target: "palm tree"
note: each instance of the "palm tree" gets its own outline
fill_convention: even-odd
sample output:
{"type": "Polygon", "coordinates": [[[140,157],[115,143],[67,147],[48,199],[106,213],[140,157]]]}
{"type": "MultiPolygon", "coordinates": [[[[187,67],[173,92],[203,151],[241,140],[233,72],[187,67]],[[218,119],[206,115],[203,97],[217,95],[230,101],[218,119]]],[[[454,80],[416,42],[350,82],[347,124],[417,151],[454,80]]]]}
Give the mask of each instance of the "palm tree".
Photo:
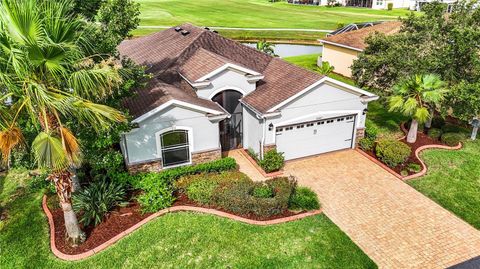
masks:
{"type": "Polygon", "coordinates": [[[275,45],[265,40],[261,40],[257,42],[256,47],[257,50],[267,54],[274,57],[275,57],[279,56],[274,53],[275,45]]]}
{"type": "Polygon", "coordinates": [[[427,122],[434,114],[429,110],[439,106],[444,97],[446,92],[445,88],[445,84],[438,75],[429,74],[427,75],[416,75],[395,85],[393,89],[394,96],[389,99],[389,105],[390,111],[398,111],[409,117],[412,119],[411,124],[407,138],[407,143],[415,143],[417,138],[418,124],[427,122]]]}
{"type": "Polygon", "coordinates": [[[114,122],[125,121],[124,116],[117,110],[94,102],[106,97],[118,88],[121,80],[116,62],[106,56],[94,54],[92,43],[88,38],[93,26],[72,13],[72,2],[68,0],[2,0],[0,7],[0,91],[3,96],[0,100],[0,150],[3,162],[8,164],[12,150],[25,142],[19,122],[20,118],[27,119],[35,124],[39,131],[31,146],[31,150],[39,167],[49,170],[48,179],[54,183],[64,215],[66,229],[69,237],[74,244],[83,240],[84,236],[79,226],[71,205],[72,177],[69,168],[80,164],[82,155],[76,138],[72,132],[65,126],[64,122],[72,122],[90,127],[97,131],[108,127],[114,122]]]}

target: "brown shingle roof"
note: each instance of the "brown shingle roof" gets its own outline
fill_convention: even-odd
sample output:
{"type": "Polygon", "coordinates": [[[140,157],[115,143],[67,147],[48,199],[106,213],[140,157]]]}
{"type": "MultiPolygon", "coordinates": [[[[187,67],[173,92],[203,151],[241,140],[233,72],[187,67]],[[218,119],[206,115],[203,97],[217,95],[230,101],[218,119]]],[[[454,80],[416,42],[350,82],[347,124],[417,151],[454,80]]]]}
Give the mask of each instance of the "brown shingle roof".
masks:
{"type": "MultiPolygon", "coordinates": [[[[185,36],[171,28],[145,37],[125,41],[120,44],[118,48],[121,56],[127,56],[138,64],[147,66],[147,72],[151,73],[162,82],[184,91],[185,96],[189,96],[190,100],[195,103],[198,98],[194,90],[178,73],[187,74],[189,80],[193,81],[223,65],[222,62],[231,62],[264,75],[264,79],[257,82],[257,89],[249,95],[244,97],[244,101],[260,112],[264,112],[304,89],[323,77],[318,74],[288,63],[280,59],[272,57],[240,43],[223,37],[210,31],[188,24],[184,24],[178,27],[187,30],[191,33],[185,36]],[[206,58],[209,61],[203,62],[206,58]]],[[[160,89],[149,89],[150,83],[145,90],[140,90],[137,96],[131,98],[125,104],[130,110],[134,110],[136,115],[147,109],[130,108],[133,103],[147,104],[151,106],[163,104],[167,98],[156,92],[160,89]],[[156,99],[154,100],[144,100],[142,99],[156,99]],[[153,94],[145,94],[149,92],[153,94]]],[[[170,98],[178,98],[170,94],[170,98]]],[[[198,102],[206,101],[202,99],[198,102]]]]}
{"type": "Polygon", "coordinates": [[[396,33],[400,31],[403,22],[397,21],[388,21],[373,26],[367,27],[357,30],[346,32],[339,34],[327,37],[322,40],[355,48],[362,50],[364,50],[366,47],[365,39],[372,34],[377,32],[382,33],[386,35],[391,35],[396,33]]]}

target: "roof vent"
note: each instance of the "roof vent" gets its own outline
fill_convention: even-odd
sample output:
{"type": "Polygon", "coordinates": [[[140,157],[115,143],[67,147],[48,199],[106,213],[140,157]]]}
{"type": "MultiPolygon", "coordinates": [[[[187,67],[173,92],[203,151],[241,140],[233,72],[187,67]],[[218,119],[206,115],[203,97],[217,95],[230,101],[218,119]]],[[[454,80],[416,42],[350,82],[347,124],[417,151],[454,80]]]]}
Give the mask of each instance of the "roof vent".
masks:
{"type": "Polygon", "coordinates": [[[204,27],[205,30],[210,30],[210,28],[208,27],[204,27]]]}
{"type": "Polygon", "coordinates": [[[214,30],[212,32],[216,34],[218,34],[218,31],[214,30]]]}
{"type": "Polygon", "coordinates": [[[189,34],[190,34],[190,32],[186,30],[182,30],[181,33],[184,37],[185,36],[189,34]]]}
{"type": "Polygon", "coordinates": [[[175,30],[177,32],[179,32],[183,30],[181,27],[176,27],[175,30]]]}

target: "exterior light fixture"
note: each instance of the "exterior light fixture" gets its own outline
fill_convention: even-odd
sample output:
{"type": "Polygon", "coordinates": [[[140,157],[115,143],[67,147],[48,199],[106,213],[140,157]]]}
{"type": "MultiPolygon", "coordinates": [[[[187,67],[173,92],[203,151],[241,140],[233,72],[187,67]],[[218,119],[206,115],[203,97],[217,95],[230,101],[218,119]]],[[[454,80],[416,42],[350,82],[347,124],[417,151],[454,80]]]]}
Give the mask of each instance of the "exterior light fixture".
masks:
{"type": "Polygon", "coordinates": [[[274,126],[273,123],[270,123],[269,126],[269,131],[272,131],[274,126]]]}
{"type": "Polygon", "coordinates": [[[363,115],[366,115],[368,111],[367,107],[366,109],[363,110],[363,115]]]}

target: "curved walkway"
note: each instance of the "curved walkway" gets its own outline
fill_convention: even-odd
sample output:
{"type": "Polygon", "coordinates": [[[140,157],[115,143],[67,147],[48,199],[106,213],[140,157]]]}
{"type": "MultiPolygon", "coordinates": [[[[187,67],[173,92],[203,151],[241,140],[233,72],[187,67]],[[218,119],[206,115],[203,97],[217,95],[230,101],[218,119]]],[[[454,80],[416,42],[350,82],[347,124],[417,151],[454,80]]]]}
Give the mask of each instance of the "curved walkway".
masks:
{"type": "Polygon", "coordinates": [[[480,232],[468,224],[389,173],[359,153],[353,150],[346,150],[286,163],[285,174],[296,176],[300,185],[309,186],[318,194],[325,214],[337,225],[381,268],[445,268],[476,257],[480,255],[480,232]]]}
{"type": "Polygon", "coordinates": [[[175,206],[161,210],[153,214],[104,243],[93,249],[80,254],[71,255],[63,253],[56,248],[55,241],[55,228],[52,214],[49,209],[47,203],[47,198],[44,194],[42,202],[42,207],[48,219],[50,230],[50,243],[51,249],[54,255],[61,259],[69,261],[74,261],[84,259],[94,255],[114,244],[118,241],[136,230],[153,219],[168,213],[186,211],[196,212],[210,214],[253,225],[265,226],[279,224],[297,220],[307,217],[317,215],[322,213],[322,210],[315,210],[292,216],[277,219],[262,221],[254,220],[241,217],[218,210],[191,206],[175,206]]]}

